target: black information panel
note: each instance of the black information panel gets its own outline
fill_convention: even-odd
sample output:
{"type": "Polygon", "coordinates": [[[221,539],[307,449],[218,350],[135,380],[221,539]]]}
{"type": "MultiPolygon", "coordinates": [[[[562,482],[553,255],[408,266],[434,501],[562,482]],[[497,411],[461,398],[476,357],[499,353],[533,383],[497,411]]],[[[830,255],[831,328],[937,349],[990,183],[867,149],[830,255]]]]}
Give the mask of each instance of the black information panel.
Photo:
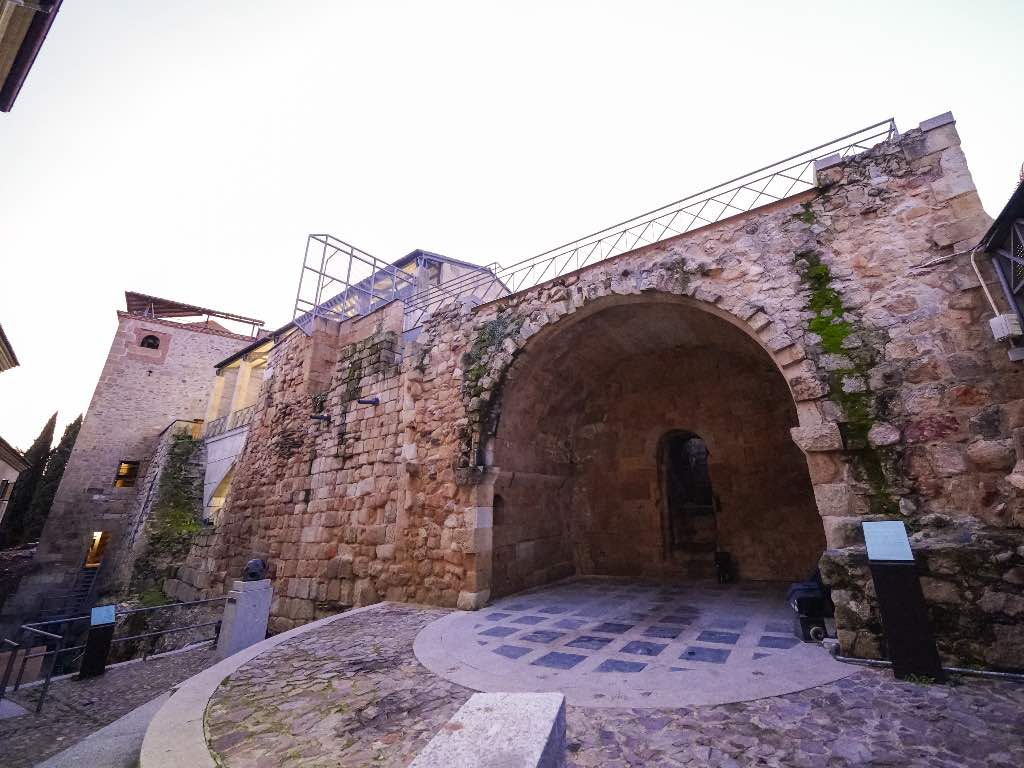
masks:
{"type": "Polygon", "coordinates": [[[90,625],[86,640],[86,644],[78,677],[80,679],[103,675],[115,628],[115,605],[97,606],[91,610],[90,625]]]}
{"type": "Polygon", "coordinates": [[[911,675],[932,678],[940,681],[945,679],[928,617],[917,569],[903,523],[898,521],[863,522],[870,569],[878,600],[886,643],[896,679],[904,679],[911,675]]]}

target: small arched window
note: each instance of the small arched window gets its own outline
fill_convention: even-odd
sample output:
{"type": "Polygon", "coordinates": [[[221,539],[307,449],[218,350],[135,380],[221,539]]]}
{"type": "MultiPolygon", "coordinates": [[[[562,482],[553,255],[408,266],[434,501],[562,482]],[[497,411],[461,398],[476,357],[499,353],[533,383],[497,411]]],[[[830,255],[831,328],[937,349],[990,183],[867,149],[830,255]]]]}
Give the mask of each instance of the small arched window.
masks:
{"type": "Polygon", "coordinates": [[[147,335],[141,340],[140,345],[141,347],[151,349],[158,349],[160,345],[159,339],[154,335],[147,335]]]}

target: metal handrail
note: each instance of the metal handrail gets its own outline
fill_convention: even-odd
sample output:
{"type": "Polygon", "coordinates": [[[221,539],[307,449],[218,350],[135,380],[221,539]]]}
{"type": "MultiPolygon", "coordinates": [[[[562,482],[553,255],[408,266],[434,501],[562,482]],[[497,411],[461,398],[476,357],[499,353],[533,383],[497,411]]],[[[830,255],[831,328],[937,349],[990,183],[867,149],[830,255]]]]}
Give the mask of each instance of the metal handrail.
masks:
{"type": "Polygon", "coordinates": [[[878,140],[887,141],[898,135],[894,117],[879,122],[786,158],[607,227],[488,274],[479,272],[466,274],[420,292],[405,301],[406,329],[418,327],[428,310],[434,311],[455,298],[488,290],[496,282],[501,282],[514,294],[571,271],[749,211],[759,206],[778,201],[816,186],[814,167],[816,161],[836,155],[846,157],[871,148],[878,140]]]}
{"type": "Polygon", "coordinates": [[[467,298],[478,304],[526,290],[536,285],[590,265],[735,216],[815,187],[815,162],[833,156],[844,158],[869,149],[880,140],[887,141],[898,135],[895,119],[889,118],[648,211],[504,267],[496,264],[477,267],[450,280],[421,288],[413,276],[328,233],[308,236],[293,313],[293,323],[309,336],[314,318],[323,315],[344,321],[376,310],[393,300],[403,302],[403,330],[410,331],[420,327],[430,314],[467,298]],[[332,276],[327,269],[336,256],[343,257],[345,276],[332,276]],[[352,278],[353,264],[369,266],[370,274],[358,281],[352,278]],[[307,290],[307,272],[315,278],[311,297],[307,290]]]}
{"type": "MultiPolygon", "coordinates": [[[[47,694],[54,671],[57,665],[57,658],[60,654],[86,649],[86,644],[64,647],[67,637],[40,629],[40,625],[60,623],[66,626],[90,617],[83,616],[73,618],[52,620],[21,625],[19,630],[42,636],[48,641],[56,641],[58,647],[35,653],[31,652],[31,645],[27,644],[13,686],[14,691],[19,690],[29,659],[53,657],[52,663],[47,667],[43,686],[35,712],[40,712],[47,694]]],[[[158,637],[163,635],[214,626],[218,628],[211,640],[215,641],[218,637],[221,620],[203,622],[111,639],[111,644],[158,637]]],[[[181,608],[228,601],[227,594],[218,597],[178,603],[173,603],[116,611],[115,620],[130,615],[172,608],[181,608]]],[[[14,665],[23,644],[3,637],[2,642],[12,649],[0,683],[0,701],[5,697],[14,665]]],[[[152,650],[153,642],[143,649],[143,660],[147,659],[152,650]]]]}
{"type": "Polygon", "coordinates": [[[222,596],[193,601],[174,603],[169,603],[156,606],[143,607],[125,610],[116,612],[115,616],[120,616],[158,610],[166,608],[179,608],[224,601],[228,600],[227,594],[222,596]]]}
{"type": "Polygon", "coordinates": [[[254,403],[211,421],[207,425],[203,433],[203,438],[210,438],[218,436],[226,432],[251,423],[255,413],[256,404],[254,403]]]}

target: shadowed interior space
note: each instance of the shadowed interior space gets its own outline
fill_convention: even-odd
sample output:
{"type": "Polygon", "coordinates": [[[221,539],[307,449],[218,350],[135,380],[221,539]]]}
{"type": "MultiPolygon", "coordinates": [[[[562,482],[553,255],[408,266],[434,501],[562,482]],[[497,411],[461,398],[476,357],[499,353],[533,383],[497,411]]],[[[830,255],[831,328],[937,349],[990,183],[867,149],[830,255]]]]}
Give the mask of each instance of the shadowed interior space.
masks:
{"type": "Polygon", "coordinates": [[[494,488],[493,594],[505,595],[572,575],[603,575],[648,579],[713,579],[716,553],[729,553],[734,579],[761,581],[801,580],[813,570],[826,544],[804,456],[789,436],[798,419],[788,386],[768,353],[742,330],[721,317],[685,301],[644,298],[598,301],[535,337],[513,365],[501,391],[490,459],[499,470],[494,488]]]}

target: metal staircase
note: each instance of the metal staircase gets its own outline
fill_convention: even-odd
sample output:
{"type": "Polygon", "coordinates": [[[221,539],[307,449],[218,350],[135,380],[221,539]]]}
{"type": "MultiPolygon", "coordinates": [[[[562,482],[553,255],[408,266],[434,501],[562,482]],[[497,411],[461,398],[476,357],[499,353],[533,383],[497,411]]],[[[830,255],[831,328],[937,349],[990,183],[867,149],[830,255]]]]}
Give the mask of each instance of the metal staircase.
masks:
{"type": "Polygon", "coordinates": [[[95,600],[95,593],[98,575],[100,568],[94,567],[80,569],[71,588],[67,591],[60,594],[45,597],[40,614],[39,621],[46,621],[76,617],[87,613],[95,600]]]}

